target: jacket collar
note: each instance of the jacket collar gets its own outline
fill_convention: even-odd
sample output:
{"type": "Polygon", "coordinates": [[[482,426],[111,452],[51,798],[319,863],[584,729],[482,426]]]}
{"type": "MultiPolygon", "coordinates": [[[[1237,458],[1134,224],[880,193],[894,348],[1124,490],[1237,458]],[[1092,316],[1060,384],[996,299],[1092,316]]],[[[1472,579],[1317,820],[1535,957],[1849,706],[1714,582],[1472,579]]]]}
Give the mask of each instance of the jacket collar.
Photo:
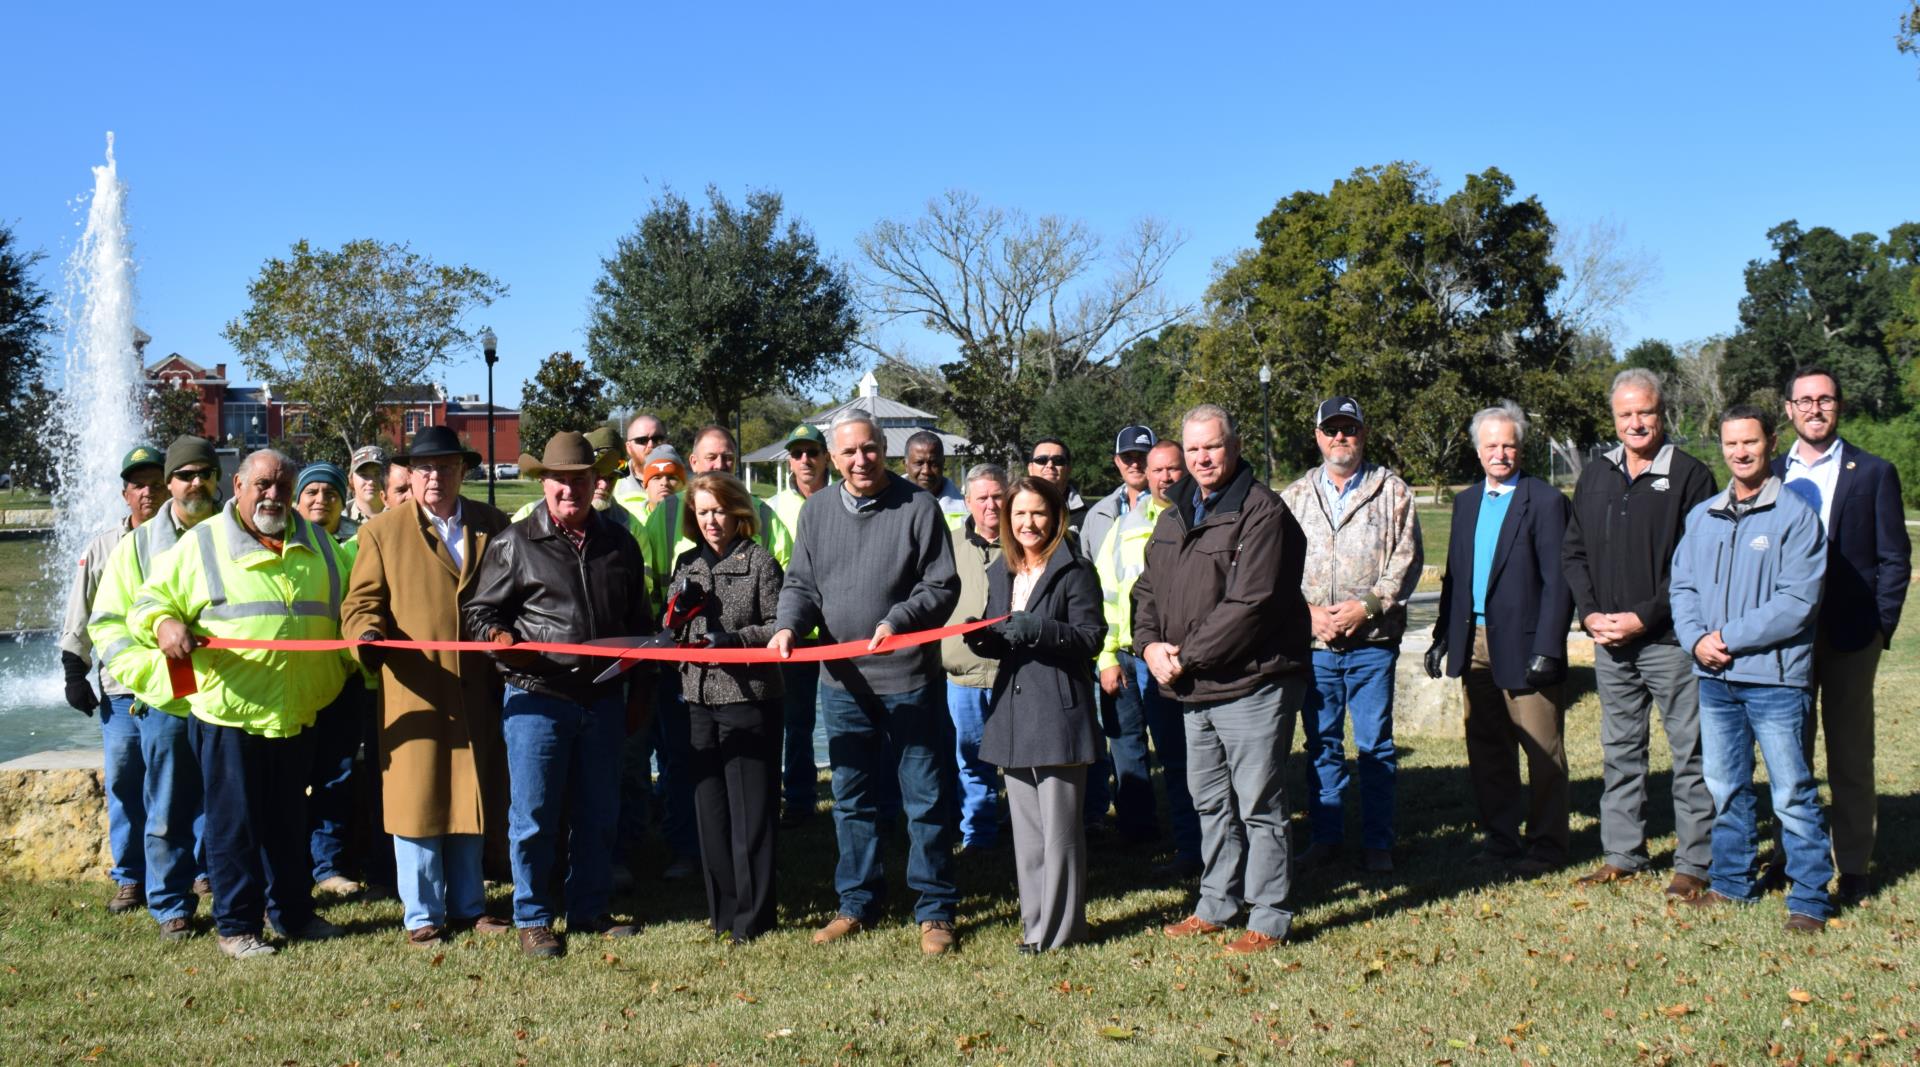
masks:
{"type": "MultiPolygon", "coordinates": [[[[752,538],[739,536],[729,548],[726,555],[709,561],[709,569],[714,573],[731,573],[744,574],[751,572],[751,565],[747,557],[749,550],[748,546],[754,543],[752,538]]],[[[711,556],[711,552],[703,542],[696,550],[703,558],[711,556]]]]}
{"type": "MultiPolygon", "coordinates": [[[[1661,477],[1669,476],[1671,472],[1672,456],[1675,446],[1669,439],[1662,444],[1646,473],[1661,477]]],[[[1613,465],[1624,473],[1626,469],[1625,460],[1625,445],[1617,444],[1604,453],[1604,457],[1613,465]]]]}
{"type": "Polygon", "coordinates": [[[298,515],[290,505],[287,509],[289,525],[282,538],[283,550],[280,554],[271,553],[237,518],[237,500],[229,500],[219,515],[207,521],[223,523],[229,558],[233,562],[241,564],[256,553],[280,559],[285,552],[300,547],[318,553],[320,549],[319,538],[325,534],[298,515]]]}
{"type": "MultiPolygon", "coordinates": [[[[1219,498],[1209,506],[1203,524],[1220,515],[1238,512],[1243,506],[1253,484],[1252,467],[1242,458],[1234,475],[1220,492],[1219,498]]],[[[1186,474],[1169,490],[1170,508],[1179,514],[1182,526],[1189,530],[1193,529],[1194,496],[1199,487],[1191,474],[1186,474]]]]}
{"type": "MultiPolygon", "coordinates": [[[[1780,477],[1770,474],[1748,506],[1749,511],[1759,510],[1771,507],[1776,503],[1783,486],[1780,477]]],[[[1730,478],[1728,485],[1722,489],[1707,501],[1708,512],[1723,517],[1730,517],[1732,500],[1733,484],[1730,478]]]]}

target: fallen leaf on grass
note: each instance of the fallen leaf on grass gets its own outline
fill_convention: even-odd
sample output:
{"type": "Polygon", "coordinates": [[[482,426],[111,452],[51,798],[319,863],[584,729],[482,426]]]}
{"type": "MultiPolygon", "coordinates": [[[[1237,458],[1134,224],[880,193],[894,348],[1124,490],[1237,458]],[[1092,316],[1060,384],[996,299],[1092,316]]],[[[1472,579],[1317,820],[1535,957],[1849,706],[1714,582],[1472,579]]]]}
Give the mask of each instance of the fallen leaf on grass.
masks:
{"type": "Polygon", "coordinates": [[[1670,1018],[1681,1018],[1691,1013],[1693,1009],[1690,1004],[1683,1002],[1666,1006],[1662,1006],[1658,1009],[1660,1013],[1670,1018]]]}
{"type": "Polygon", "coordinates": [[[744,992],[734,992],[735,999],[750,1004],[757,1003],[759,999],[755,996],[744,992]]]}
{"type": "Polygon", "coordinates": [[[1131,1027],[1111,1026],[1101,1027],[1100,1035],[1110,1040],[1120,1041],[1131,1040],[1134,1036],[1134,1031],[1131,1027]]]}
{"type": "Polygon", "coordinates": [[[442,965],[445,959],[445,952],[435,954],[435,956],[430,960],[430,966],[434,967],[438,967],[442,965]]]}
{"type": "Polygon", "coordinates": [[[1203,1045],[1194,1046],[1195,1052],[1204,1059],[1214,1062],[1219,1062],[1228,1058],[1230,1054],[1225,1050],[1203,1045]]]}
{"type": "Polygon", "coordinates": [[[768,1032],[764,1035],[766,1040],[773,1040],[790,1037],[795,1033],[794,1029],[790,1027],[784,1027],[768,1032]]]}
{"type": "Polygon", "coordinates": [[[1799,1004],[1807,1004],[1811,1002],[1813,998],[1812,993],[1800,988],[1793,988],[1788,991],[1787,996],[1789,1000],[1799,1004]]]}

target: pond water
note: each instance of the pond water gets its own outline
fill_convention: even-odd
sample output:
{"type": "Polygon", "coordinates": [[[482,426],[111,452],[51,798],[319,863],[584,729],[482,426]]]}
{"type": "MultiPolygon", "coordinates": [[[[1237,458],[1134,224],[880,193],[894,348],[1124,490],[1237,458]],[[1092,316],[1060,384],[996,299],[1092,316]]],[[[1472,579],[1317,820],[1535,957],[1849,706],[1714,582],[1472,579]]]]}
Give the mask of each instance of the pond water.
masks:
{"type": "Polygon", "coordinates": [[[56,638],[49,633],[16,639],[0,639],[0,762],[45,750],[100,747],[98,721],[75,711],[66,704],[56,638]]]}

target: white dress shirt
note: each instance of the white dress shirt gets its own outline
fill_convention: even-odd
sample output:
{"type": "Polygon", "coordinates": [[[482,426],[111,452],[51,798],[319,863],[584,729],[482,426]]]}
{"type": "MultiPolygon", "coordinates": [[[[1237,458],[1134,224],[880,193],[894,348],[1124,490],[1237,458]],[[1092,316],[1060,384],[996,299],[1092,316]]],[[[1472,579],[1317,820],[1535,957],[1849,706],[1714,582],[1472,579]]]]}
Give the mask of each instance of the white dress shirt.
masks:
{"type": "Polygon", "coordinates": [[[428,518],[435,532],[447,549],[457,570],[463,570],[463,539],[462,504],[457,502],[453,515],[444,520],[423,507],[422,509],[428,518]]]}
{"type": "Polygon", "coordinates": [[[1804,442],[1798,442],[1790,449],[1786,458],[1784,484],[1803,498],[1818,513],[1825,533],[1829,522],[1833,497],[1836,490],[1843,446],[1841,439],[1836,435],[1825,451],[1810,461],[1803,458],[1804,442]]]}

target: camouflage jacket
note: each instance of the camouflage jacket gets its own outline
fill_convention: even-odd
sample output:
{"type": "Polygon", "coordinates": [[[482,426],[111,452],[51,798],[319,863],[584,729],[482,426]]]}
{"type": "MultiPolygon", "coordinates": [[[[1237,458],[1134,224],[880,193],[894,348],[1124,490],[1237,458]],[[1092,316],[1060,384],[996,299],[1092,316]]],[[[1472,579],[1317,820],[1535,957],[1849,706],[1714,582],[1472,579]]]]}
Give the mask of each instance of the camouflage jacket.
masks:
{"type": "MultiPolygon", "coordinates": [[[[1346,496],[1346,505],[1337,523],[1321,485],[1321,467],[1315,467],[1283,490],[1281,496],[1301,526],[1308,546],[1301,588],[1309,605],[1330,606],[1350,599],[1366,603],[1370,617],[1356,633],[1333,646],[1346,649],[1368,643],[1398,645],[1406,626],[1406,605],[1422,573],[1423,551],[1412,491],[1401,477],[1384,467],[1369,465],[1359,474],[1360,482],[1346,496]]],[[[1313,648],[1329,647],[1316,639],[1313,648]]]]}

